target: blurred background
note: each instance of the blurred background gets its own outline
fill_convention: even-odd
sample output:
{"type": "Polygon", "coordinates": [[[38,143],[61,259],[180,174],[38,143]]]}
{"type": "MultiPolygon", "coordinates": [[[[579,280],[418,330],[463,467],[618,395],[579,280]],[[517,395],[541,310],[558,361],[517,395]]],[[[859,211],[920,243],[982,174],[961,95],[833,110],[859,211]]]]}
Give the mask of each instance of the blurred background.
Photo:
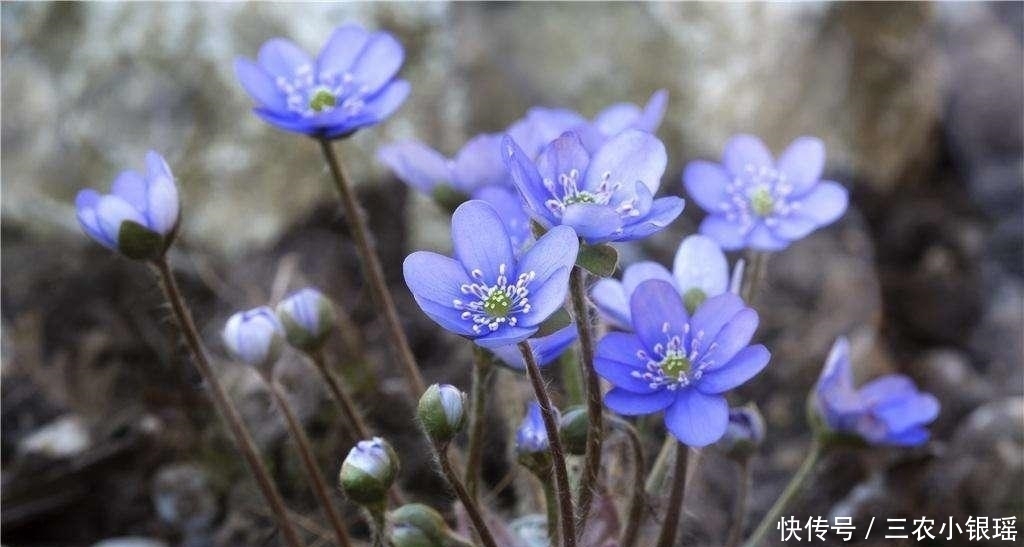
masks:
{"type": "MultiPolygon", "coordinates": [[[[837,334],[851,335],[859,380],[900,370],[937,395],[943,405],[932,443],[921,449],[839,453],[823,464],[814,486],[789,511],[796,516],[903,517],[1024,519],[1024,210],[1022,135],[1024,10],[1021,3],[567,4],[294,4],[4,3],[2,7],[2,538],[10,546],[86,546],[121,536],[121,547],[277,545],[270,520],[201,389],[149,271],[94,244],[79,231],[71,202],[80,187],[106,188],[119,170],[140,167],[147,148],[163,152],[178,179],[183,199],[182,235],[171,259],[213,354],[224,356],[218,332],[231,311],[276,300],[289,290],[313,283],[335,298],[352,321],[330,351],[375,427],[398,446],[406,488],[419,499],[443,505],[443,486],[432,472],[360,274],[348,237],[315,142],[276,131],[256,119],[232,71],[235,56],[253,57],[264,39],[284,35],[315,52],[336,25],[351,20],[396,33],[408,52],[403,74],[414,86],[409,101],[390,121],[339,145],[360,191],[409,334],[428,381],[447,381],[468,389],[470,345],[434,327],[416,308],[401,280],[400,260],[414,248],[448,249],[448,220],[439,209],[398,182],[372,157],[378,144],[413,137],[451,155],[475,132],[500,131],[534,105],[571,107],[589,117],[615,101],[643,103],[656,88],[670,90],[669,109],[660,131],[671,156],[662,191],[682,195],[680,172],[692,158],[717,159],[728,136],[741,131],[757,134],[777,153],[797,135],[817,135],[827,143],[827,176],[851,189],[852,204],[845,218],[772,258],[757,306],[763,318],[757,338],[774,351],[770,368],[738,392],[736,401],[758,401],[769,423],[769,438],[756,459],[748,522],[755,524],[799,464],[809,440],[803,403],[837,334]],[[350,361],[360,343],[368,352],[365,367],[350,361]]],[[[267,394],[251,372],[221,358],[218,365],[308,538],[323,545],[330,538],[267,394]]],[[[509,479],[507,422],[520,417],[524,384],[504,374],[495,393],[485,473],[497,508],[510,517],[537,510],[527,483],[509,479]]],[[[686,545],[720,545],[729,524],[736,469],[709,450],[689,495],[681,542],[686,545]]],[[[345,452],[332,406],[310,366],[289,354],[278,370],[317,445],[325,473],[332,478],[345,452]]],[[[624,263],[645,257],[669,263],[682,236],[693,232],[702,213],[690,203],[681,221],[642,244],[621,248],[624,263]]],[[[861,545],[894,545],[877,535],[861,545]]]]}

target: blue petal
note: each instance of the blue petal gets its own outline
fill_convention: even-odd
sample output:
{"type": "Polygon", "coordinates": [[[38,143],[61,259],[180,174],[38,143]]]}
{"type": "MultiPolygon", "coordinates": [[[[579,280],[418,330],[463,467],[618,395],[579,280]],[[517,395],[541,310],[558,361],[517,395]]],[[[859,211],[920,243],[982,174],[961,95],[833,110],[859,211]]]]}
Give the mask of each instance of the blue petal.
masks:
{"type": "Polygon", "coordinates": [[[818,138],[806,136],[796,138],[779,157],[776,166],[778,170],[786,177],[786,181],[793,187],[792,195],[797,196],[801,195],[819,180],[825,164],[825,150],[824,143],[818,138]]]}
{"type": "Polygon", "coordinates": [[[493,207],[501,218],[507,230],[514,249],[517,254],[523,251],[525,246],[533,240],[533,236],[529,217],[524,208],[519,194],[509,186],[488,185],[478,189],[471,195],[472,199],[485,201],[493,207]]]}
{"type": "Polygon", "coordinates": [[[312,60],[308,54],[291,41],[283,38],[273,38],[264,43],[260,49],[257,58],[259,65],[273,77],[283,77],[292,80],[300,70],[313,71],[312,60]]]}
{"type": "Polygon", "coordinates": [[[448,160],[433,149],[417,141],[403,141],[381,146],[377,152],[377,159],[391,169],[395,176],[410,186],[424,193],[429,195],[436,186],[451,182],[451,177],[448,160]]]}
{"type": "Polygon", "coordinates": [[[453,183],[458,190],[468,194],[479,188],[490,185],[504,185],[508,178],[508,172],[503,161],[501,150],[502,134],[481,134],[469,140],[459,151],[454,158],[452,167],[453,177],[453,183]]]}
{"type": "Polygon", "coordinates": [[[914,395],[880,405],[872,409],[872,413],[885,422],[889,429],[893,431],[902,431],[930,423],[936,419],[940,410],[940,406],[936,398],[930,394],[924,393],[915,393],[914,395]]]}
{"type": "Polygon", "coordinates": [[[725,398],[721,396],[704,394],[694,389],[682,389],[678,394],[676,400],[667,410],[665,416],[665,423],[670,432],[682,443],[692,447],[701,447],[709,445],[719,440],[724,434],[728,426],[728,405],[725,398]]]}
{"type": "Polygon", "coordinates": [[[180,201],[177,189],[172,178],[162,175],[148,180],[149,184],[147,199],[148,203],[146,209],[147,224],[149,228],[163,235],[169,234],[177,225],[180,206],[180,201]]]}
{"type": "MultiPolygon", "coordinates": [[[[538,365],[544,367],[560,357],[577,339],[577,328],[575,324],[571,324],[547,336],[529,339],[528,341],[538,365]]],[[[490,351],[507,365],[518,370],[525,370],[525,363],[517,345],[508,345],[495,348],[490,351]]]]}
{"type": "Polygon", "coordinates": [[[917,389],[913,382],[909,377],[898,374],[888,374],[877,378],[865,384],[858,390],[858,394],[866,405],[874,405],[882,403],[888,400],[900,399],[917,394],[917,389]]]}
{"type": "Polygon", "coordinates": [[[435,302],[419,296],[414,295],[414,299],[424,313],[443,328],[458,335],[469,337],[479,336],[472,328],[474,324],[471,320],[462,319],[461,315],[463,312],[452,307],[450,303],[447,304],[435,302]]]}
{"type": "Polygon", "coordinates": [[[590,244],[598,244],[618,238],[617,234],[621,227],[621,216],[611,207],[606,205],[575,203],[566,207],[561,220],[563,225],[571,227],[577,235],[585,240],[590,244]]]}
{"type": "Polygon", "coordinates": [[[284,114],[261,107],[253,108],[254,113],[266,122],[280,129],[297,133],[309,135],[315,134],[321,131],[315,121],[306,119],[296,115],[288,114],[284,114]]]}
{"type": "Polygon", "coordinates": [[[633,376],[634,372],[646,372],[646,364],[639,359],[638,353],[645,350],[639,338],[635,334],[621,333],[609,333],[599,341],[596,349],[594,363],[595,369],[600,376],[615,386],[631,392],[640,393],[651,393],[655,389],[650,387],[649,383],[633,376]]]}
{"type": "Polygon", "coordinates": [[[844,214],[848,205],[848,192],[842,185],[831,181],[822,181],[814,186],[809,192],[799,198],[799,210],[793,214],[811,219],[820,227],[834,222],[844,214]]]}
{"type": "MultiPolygon", "coordinates": [[[[737,314],[744,310],[745,306],[741,298],[731,293],[725,293],[706,299],[695,311],[691,322],[693,334],[702,333],[702,337],[705,342],[705,346],[716,340],[723,327],[735,318],[737,314]]],[[[755,312],[754,319],[755,327],[757,321],[755,312]]]]}
{"type": "Polygon", "coordinates": [[[122,198],[138,211],[146,211],[148,206],[148,200],[147,195],[148,191],[146,179],[139,172],[132,170],[127,170],[120,173],[115,179],[111,186],[111,193],[122,198]]]}
{"type": "Polygon", "coordinates": [[[76,214],[83,231],[93,239],[102,245],[112,250],[116,250],[116,240],[109,238],[100,226],[96,210],[96,207],[101,197],[99,193],[91,189],[84,189],[79,192],[76,197],[76,214]]]}
{"type": "Polygon", "coordinates": [[[499,276],[505,276],[513,285],[517,274],[514,251],[503,222],[493,207],[485,202],[478,200],[470,200],[459,206],[452,216],[452,238],[455,256],[463,266],[470,277],[491,285],[495,284],[499,276]]]}
{"type": "Polygon", "coordinates": [[[639,285],[632,295],[630,305],[634,330],[643,344],[649,351],[657,345],[665,344],[670,337],[679,335],[684,347],[688,347],[687,329],[689,318],[681,298],[673,284],[659,280],[649,280],[639,285]]]}
{"type": "Polygon", "coordinates": [[[370,35],[364,28],[357,24],[350,23],[339,27],[333,31],[330,37],[320,52],[317,59],[317,66],[318,76],[325,79],[349,72],[353,64],[366,45],[370,35]]]}
{"type": "Polygon", "coordinates": [[[587,120],[572,110],[535,107],[529,110],[524,118],[515,122],[509,127],[508,132],[518,145],[523,149],[530,160],[534,160],[543,148],[545,146],[566,131],[588,125],[587,120]]]}
{"type": "Polygon", "coordinates": [[[577,178],[575,183],[577,188],[582,189],[583,177],[586,172],[590,158],[578,135],[571,132],[567,132],[547,145],[541,152],[536,161],[537,170],[541,178],[553,186],[558,197],[565,198],[567,193],[561,178],[575,172],[577,178]]]}
{"type": "Polygon", "coordinates": [[[727,220],[725,216],[712,214],[706,217],[700,225],[699,229],[700,233],[711,238],[717,242],[723,250],[728,251],[741,249],[745,246],[746,240],[745,235],[742,231],[738,223],[727,220]]]}
{"type": "Polygon", "coordinates": [[[818,228],[818,224],[811,219],[797,214],[792,214],[787,216],[777,218],[777,223],[770,227],[771,234],[778,240],[793,241],[801,239],[805,237],[818,228]]]}
{"type": "Polygon", "coordinates": [[[651,134],[636,130],[627,130],[611,139],[600,148],[592,158],[586,175],[585,186],[588,190],[594,191],[607,181],[624,185],[642,182],[650,191],[652,195],[656,194],[667,164],[667,156],[663,143],[651,134]]]}
{"type": "Polygon", "coordinates": [[[685,204],[684,200],[673,195],[655,200],[648,214],[640,220],[631,223],[623,228],[622,235],[616,238],[617,241],[631,241],[645,238],[663,229],[673,222],[683,211],[685,204]]]}
{"type": "Polygon", "coordinates": [[[739,134],[732,137],[726,144],[723,156],[723,166],[734,177],[743,175],[753,170],[762,168],[773,169],[774,165],[773,157],[762,141],[754,135],[739,134]]]}
{"type": "Polygon", "coordinates": [[[561,269],[570,268],[575,264],[579,247],[578,239],[571,228],[563,226],[557,226],[546,233],[529,249],[525,252],[519,264],[518,273],[533,272],[537,281],[543,282],[561,269]]]}
{"type": "Polygon", "coordinates": [[[535,327],[531,328],[502,326],[497,331],[475,339],[475,342],[482,347],[491,349],[511,344],[516,344],[529,338],[539,330],[535,327]]]}
{"type": "Polygon", "coordinates": [[[377,91],[392,79],[401,67],[404,60],[404,50],[400,43],[389,33],[381,32],[375,32],[370,37],[362,51],[360,52],[351,69],[357,83],[371,93],[377,91]]]}
{"type": "Polygon", "coordinates": [[[519,325],[526,327],[538,326],[564,304],[568,290],[568,281],[571,268],[565,267],[557,270],[544,281],[530,283],[529,301],[532,308],[528,314],[520,316],[519,325]]]}
{"type": "Polygon", "coordinates": [[[706,394],[719,394],[743,384],[764,369],[770,358],[770,353],[762,344],[744,348],[740,351],[727,363],[710,371],[706,371],[696,385],[697,389],[706,394]]]}
{"type": "Polygon", "coordinates": [[[533,217],[539,220],[546,221],[548,227],[559,223],[559,219],[549,210],[545,202],[553,196],[546,188],[536,167],[528,155],[516,142],[511,136],[506,135],[502,141],[503,157],[513,183],[527,205],[533,217]]]}
{"type": "Polygon", "coordinates": [[[854,391],[849,351],[849,343],[845,337],[839,337],[833,345],[827,358],[820,377],[815,388],[815,392],[825,417],[830,426],[837,427],[863,412],[864,407],[858,394],[854,391]]]}
{"type": "Polygon", "coordinates": [[[455,300],[467,300],[474,297],[461,293],[460,287],[471,282],[461,264],[451,258],[431,252],[418,251],[408,255],[403,264],[403,270],[405,281],[413,295],[420,299],[451,307],[455,300]]]}
{"type": "Polygon", "coordinates": [[[746,237],[747,246],[752,249],[762,251],[768,251],[770,252],[779,251],[789,246],[789,241],[776,236],[763,222],[758,222],[750,231],[746,237]]]}
{"type": "MultiPolygon", "coordinates": [[[[596,115],[592,123],[602,134],[611,137],[629,128],[634,127],[639,120],[642,113],[640,107],[632,103],[623,102],[614,104],[604,109],[596,115]]],[[[647,129],[637,128],[649,132],[651,131],[647,129]]]]}
{"type": "Polygon", "coordinates": [[[665,281],[671,283],[675,286],[675,280],[670,272],[662,265],[652,261],[643,261],[628,266],[624,271],[622,283],[625,291],[627,295],[631,296],[639,285],[645,281],[656,279],[665,281]]]}
{"type": "Polygon", "coordinates": [[[642,394],[617,388],[613,388],[605,394],[604,403],[610,409],[619,414],[628,416],[649,414],[660,411],[672,405],[676,400],[678,392],[664,389],[650,393],[642,394]]]}
{"type": "Polygon", "coordinates": [[[234,65],[236,76],[243,87],[257,105],[277,111],[287,111],[287,104],[284,96],[278,88],[273,78],[262,68],[257,64],[247,59],[237,58],[234,65]]]}
{"type": "Polygon", "coordinates": [[[141,213],[120,197],[112,195],[106,195],[100,197],[96,205],[96,213],[99,226],[108,241],[118,242],[121,224],[128,219],[146,227],[146,222],[141,213]]]}
{"type": "Polygon", "coordinates": [[[700,207],[706,211],[713,214],[721,210],[722,206],[728,204],[730,200],[727,187],[731,182],[731,177],[721,165],[703,160],[696,160],[688,163],[683,174],[683,183],[687,192],[700,207]]]}
{"type": "Polygon", "coordinates": [[[669,96],[667,89],[659,89],[653,93],[644,107],[642,114],[633,126],[639,129],[654,134],[660,125],[667,109],[667,103],[669,96]]]}
{"type": "MultiPolygon", "coordinates": [[[[748,345],[758,325],[758,315],[753,309],[746,308],[733,316],[714,338],[706,338],[702,348],[707,351],[699,357],[700,362],[713,370],[725,365],[742,349],[748,345]]],[[[698,331],[694,320],[694,330],[698,331]]]]}
{"type": "MultiPolygon", "coordinates": [[[[401,79],[397,79],[392,81],[373,97],[367,100],[364,112],[373,118],[372,124],[385,120],[389,117],[402,106],[410,93],[411,87],[408,81],[401,79]]],[[[338,112],[343,109],[337,109],[338,112]]]]}
{"type": "Polygon", "coordinates": [[[898,432],[891,433],[882,441],[886,444],[905,447],[919,446],[927,442],[930,436],[929,431],[923,427],[915,427],[910,429],[898,432]]]}
{"type": "Polygon", "coordinates": [[[603,319],[613,326],[622,329],[631,329],[631,322],[629,309],[628,296],[622,283],[616,279],[602,278],[591,288],[590,297],[603,319]]]}
{"type": "Polygon", "coordinates": [[[725,256],[718,244],[711,238],[698,234],[686,237],[681,243],[677,250],[673,263],[673,276],[680,290],[684,294],[691,289],[697,288],[704,292],[707,297],[715,296],[726,292],[729,284],[729,275],[728,264],[725,256]]]}

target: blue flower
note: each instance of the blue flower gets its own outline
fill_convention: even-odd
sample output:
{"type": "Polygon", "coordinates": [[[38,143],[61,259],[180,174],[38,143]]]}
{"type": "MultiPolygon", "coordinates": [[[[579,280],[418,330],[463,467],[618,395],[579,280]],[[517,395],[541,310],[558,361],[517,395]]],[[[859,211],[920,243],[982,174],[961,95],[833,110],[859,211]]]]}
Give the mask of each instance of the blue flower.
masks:
{"type": "Polygon", "coordinates": [[[684,171],[683,181],[688,193],[708,214],[700,226],[701,233],[713,237],[726,251],[747,248],[764,251],[777,251],[806,236],[814,230],[832,223],[842,216],[848,205],[848,193],[839,183],[820,180],[825,160],[824,145],[818,138],[798,137],[776,161],[759,138],[749,135],[736,135],[726,144],[721,165],[701,160],[690,162],[684,171]]]}
{"type": "Polygon", "coordinates": [[[665,422],[668,429],[681,443],[697,447],[706,446],[720,439],[727,429],[729,410],[723,393],[746,382],[767,365],[770,355],[763,345],[748,345],[758,323],[757,312],[745,306],[740,298],[730,293],[724,293],[706,300],[690,317],[674,285],[662,280],[651,280],[638,285],[630,302],[633,333],[609,333],[598,344],[595,360],[596,371],[614,386],[605,396],[605,405],[622,415],[642,415],[665,410],[665,422]]]}
{"type": "Polygon", "coordinates": [[[290,295],[278,304],[275,311],[285,331],[288,342],[295,347],[303,351],[312,352],[320,349],[329,337],[336,321],[335,311],[329,299],[319,291],[311,287],[307,287],[290,295]]]}
{"type": "MultiPolygon", "coordinates": [[[[545,336],[533,338],[528,341],[538,365],[542,367],[552,362],[562,355],[578,338],[576,324],[571,324],[545,336]]],[[[526,371],[526,366],[522,354],[516,345],[507,345],[494,348],[491,351],[502,363],[511,368],[520,371],[526,371]]]]}
{"type": "Polygon", "coordinates": [[[516,432],[516,450],[517,454],[530,454],[546,452],[549,446],[548,437],[540,406],[535,402],[531,402],[528,407],[527,413],[516,432]]]}
{"type": "Polygon", "coordinates": [[[224,344],[233,356],[244,363],[258,368],[271,367],[280,355],[284,338],[284,330],[273,310],[264,305],[253,309],[236,313],[229,318],[222,333],[224,344]]]}
{"type": "Polygon", "coordinates": [[[857,435],[873,445],[915,446],[925,443],[930,435],[925,426],[935,420],[941,406],[932,394],[920,392],[908,377],[895,374],[885,375],[869,382],[858,389],[854,389],[848,342],[845,337],[841,337],[834,343],[816,387],[815,396],[818,411],[830,429],[837,432],[857,435]]]}
{"type": "Polygon", "coordinates": [[[469,196],[482,187],[490,185],[509,185],[508,175],[501,158],[501,134],[480,134],[467,142],[452,159],[446,158],[435,150],[417,141],[402,141],[382,146],[377,153],[378,159],[392,170],[399,179],[424,194],[431,195],[440,187],[448,187],[464,196],[469,196]]]}
{"type": "Polygon", "coordinates": [[[178,224],[180,205],[178,193],[173,176],[165,160],[157,152],[149,151],[146,156],[146,171],[144,175],[132,170],[122,171],[112,183],[111,194],[103,195],[89,188],[79,192],[76,198],[76,209],[79,222],[86,234],[107,248],[121,252],[130,258],[151,259],[162,255],[171,241],[178,224]]]}
{"type": "Polygon", "coordinates": [[[416,252],[408,256],[403,264],[405,280],[421,309],[438,324],[452,332],[473,339],[481,346],[491,348],[520,342],[535,334],[542,322],[563,305],[568,288],[568,277],[578,251],[578,240],[570,228],[552,229],[519,257],[497,210],[483,201],[471,200],[458,207],[452,218],[452,237],[455,259],[430,252],[416,252]]]}
{"type": "Polygon", "coordinates": [[[384,32],[369,32],[357,24],[347,24],[336,29],[315,60],[291,41],[280,38],[269,39],[260,49],[256,62],[240,58],[235,61],[235,70],[241,84],[256,103],[254,112],[265,121],[283,130],[324,138],[337,138],[346,136],[361,128],[374,125],[384,120],[399,108],[408,95],[410,87],[407,81],[395,78],[404,60],[404,49],[393,36],[384,32]]]}
{"type": "Polygon", "coordinates": [[[641,239],[664,228],[683,211],[683,200],[677,197],[652,198],[658,189],[666,164],[665,146],[654,136],[637,130],[628,130],[606,142],[592,157],[587,151],[576,133],[568,132],[549,144],[534,163],[512,137],[506,137],[503,144],[506,164],[531,216],[546,228],[561,225],[569,226],[589,244],[641,239]]]}
{"type": "Polygon", "coordinates": [[[637,286],[647,280],[660,279],[671,283],[677,290],[691,312],[708,297],[716,296],[729,290],[730,278],[726,257],[714,240],[700,235],[690,235],[682,241],[676,252],[671,273],[663,266],[655,262],[645,261],[633,264],[626,268],[621,281],[609,278],[600,279],[591,290],[591,298],[603,318],[613,326],[628,331],[632,323],[629,301],[637,286]]]}

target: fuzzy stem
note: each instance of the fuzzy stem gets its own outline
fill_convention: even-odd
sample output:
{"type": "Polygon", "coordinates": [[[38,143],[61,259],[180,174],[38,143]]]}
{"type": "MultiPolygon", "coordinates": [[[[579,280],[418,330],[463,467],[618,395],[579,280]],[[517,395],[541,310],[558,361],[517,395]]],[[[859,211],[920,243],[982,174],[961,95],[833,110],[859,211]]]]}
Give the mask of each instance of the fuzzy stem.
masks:
{"type": "Polygon", "coordinates": [[[748,306],[752,306],[765,277],[769,253],[762,251],[750,251],[746,273],[741,290],[741,296],[748,306]]]}
{"type": "Polygon", "coordinates": [[[474,344],[474,364],[472,372],[471,389],[471,410],[469,426],[468,452],[464,476],[467,490],[471,498],[475,501],[479,500],[478,489],[482,464],[486,403],[486,396],[492,369],[490,356],[486,350],[474,344]]]}
{"type": "Polygon", "coordinates": [[[823,446],[820,441],[814,440],[803,462],[783,492],[760,522],[755,531],[745,543],[745,547],[755,547],[761,544],[768,532],[778,520],[789,503],[800,490],[803,484],[810,475],[823,451],[823,446]]]}
{"type": "Polygon", "coordinates": [[[271,510],[274,515],[287,547],[301,547],[303,544],[287,515],[287,510],[279,492],[270,477],[259,455],[249,432],[240,416],[211,368],[193,319],[178,288],[175,278],[165,256],[154,261],[164,295],[171,307],[178,326],[185,339],[194,363],[208,386],[215,406],[225,422],[271,510]]]}
{"type": "Polygon", "coordinates": [[[675,438],[668,434],[665,440],[660,448],[646,482],[645,488],[648,495],[653,495],[659,493],[665,481],[665,477],[668,471],[668,465],[670,461],[677,442],[675,438]]]}
{"type": "Polygon", "coordinates": [[[447,452],[447,444],[432,443],[435,453],[443,474],[463,505],[484,547],[498,547],[491,532],[486,523],[479,505],[469,494],[452,465],[447,452]]]}
{"type": "Polygon", "coordinates": [[[550,547],[556,547],[560,541],[560,536],[558,524],[558,499],[549,476],[546,480],[542,480],[542,488],[544,493],[549,541],[550,547]]]}
{"type": "Polygon", "coordinates": [[[637,431],[630,423],[613,416],[609,421],[610,426],[624,433],[628,439],[632,455],[634,476],[632,482],[632,492],[627,511],[627,523],[621,538],[621,547],[632,547],[636,542],[640,526],[643,520],[646,497],[644,487],[644,479],[646,472],[645,459],[641,440],[637,431]]]}
{"type": "Polygon", "coordinates": [[[584,389],[583,378],[579,366],[579,359],[577,356],[577,351],[575,347],[569,347],[558,359],[558,366],[561,373],[561,378],[565,393],[565,400],[567,405],[582,405],[584,401],[584,389]]]}
{"type": "Polygon", "coordinates": [[[387,541],[385,505],[382,503],[377,506],[367,506],[365,509],[369,516],[366,520],[369,522],[371,528],[372,542],[372,547],[383,547],[390,546],[390,541],[387,541]]]}
{"type": "Polygon", "coordinates": [[[657,543],[657,547],[671,547],[675,542],[685,494],[687,460],[689,451],[682,443],[675,442],[675,463],[669,500],[662,528],[657,543]]]}
{"type": "Polygon", "coordinates": [[[387,330],[407,381],[411,401],[416,402],[426,389],[406,336],[401,326],[393,300],[387,286],[382,266],[373,245],[367,222],[349,181],[330,141],[324,137],[318,140],[329,167],[340,197],[351,233],[363,266],[364,274],[369,282],[374,299],[383,312],[387,330]]]}
{"type": "Polygon", "coordinates": [[[313,455],[309,439],[281,389],[280,385],[268,375],[263,378],[286,422],[294,441],[315,495],[326,515],[338,543],[339,547],[347,547],[351,545],[343,520],[329,494],[329,489],[324,479],[313,455]]]}
{"type": "Polygon", "coordinates": [[[531,383],[540,408],[548,437],[549,449],[552,456],[552,466],[555,478],[556,493],[559,500],[560,510],[559,514],[562,531],[562,546],[567,547],[576,547],[575,527],[573,525],[573,503],[569,483],[564,452],[559,435],[558,421],[543,379],[532,350],[527,342],[523,341],[517,344],[523,356],[531,383]]]}
{"type": "Polygon", "coordinates": [[[734,547],[738,546],[741,540],[751,478],[750,469],[750,457],[746,456],[739,462],[737,491],[734,502],[731,529],[724,547],[734,547]]]}
{"type": "Polygon", "coordinates": [[[586,401],[588,417],[587,443],[584,458],[584,466],[578,489],[578,503],[576,517],[578,533],[582,534],[585,529],[598,479],[602,452],[603,432],[603,407],[601,398],[600,381],[594,366],[594,343],[586,292],[586,272],[578,266],[574,266],[571,274],[570,283],[571,298],[576,318],[576,323],[580,345],[579,367],[586,384],[586,401]]]}
{"type": "Polygon", "coordinates": [[[325,358],[322,351],[317,351],[309,355],[315,366],[327,385],[332,396],[344,416],[350,431],[350,435],[354,435],[353,441],[356,442],[363,439],[368,439],[372,437],[372,433],[366,424],[354,402],[345,390],[337,376],[327,367],[325,358]]]}

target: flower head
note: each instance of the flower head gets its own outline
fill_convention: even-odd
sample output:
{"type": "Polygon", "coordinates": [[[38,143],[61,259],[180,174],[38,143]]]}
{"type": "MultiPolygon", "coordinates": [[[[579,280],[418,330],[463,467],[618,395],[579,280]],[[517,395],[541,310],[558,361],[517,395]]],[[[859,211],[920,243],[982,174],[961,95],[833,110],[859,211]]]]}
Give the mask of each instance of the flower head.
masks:
{"type": "Polygon", "coordinates": [[[816,229],[835,222],[845,212],[848,202],[847,192],[839,183],[820,180],[825,160],[824,144],[815,137],[797,137],[776,161],[759,138],[749,135],[736,135],[726,145],[721,165],[700,160],[690,162],[684,171],[683,181],[688,193],[708,214],[700,226],[701,233],[713,238],[726,250],[748,248],[765,251],[777,251],[804,237],[816,229]]]}
{"type": "Polygon", "coordinates": [[[549,446],[548,437],[540,406],[535,402],[531,402],[528,406],[527,412],[524,418],[516,432],[516,444],[515,448],[518,455],[547,452],[549,446]]]}
{"type": "Polygon", "coordinates": [[[404,261],[404,277],[420,308],[432,319],[447,330],[472,339],[482,346],[491,348],[520,342],[535,334],[542,322],[563,305],[568,288],[568,276],[578,250],[578,240],[569,228],[551,230],[519,257],[499,215],[493,207],[482,201],[472,200],[460,205],[452,216],[452,237],[455,259],[430,252],[414,252],[404,261]]]}
{"type": "Polygon", "coordinates": [[[508,185],[508,176],[501,158],[501,134],[481,134],[469,140],[453,158],[446,158],[435,150],[417,141],[402,141],[382,146],[377,153],[378,159],[392,170],[399,179],[424,194],[433,195],[441,187],[447,187],[463,196],[463,200],[482,187],[490,185],[508,185]]]}
{"type": "Polygon", "coordinates": [[[752,403],[741,407],[729,409],[728,425],[725,433],[717,445],[725,454],[733,458],[740,459],[746,458],[756,450],[764,441],[766,428],[764,420],[756,405],[752,403]]]}
{"type": "Polygon", "coordinates": [[[925,426],[937,417],[940,407],[936,397],[918,390],[912,380],[903,375],[889,374],[868,382],[859,389],[854,389],[849,350],[849,342],[841,336],[833,345],[815,390],[816,409],[829,429],[836,432],[857,435],[869,443],[879,445],[914,446],[925,443],[930,435],[925,426]]]}
{"type": "Polygon", "coordinates": [[[361,128],[377,124],[391,115],[404,101],[411,89],[407,81],[395,78],[404,60],[404,49],[392,35],[384,32],[369,32],[357,24],[347,24],[336,29],[315,60],[290,40],[275,37],[262,45],[255,62],[240,58],[235,61],[235,70],[241,84],[256,103],[254,112],[265,121],[283,130],[325,138],[337,138],[347,136],[361,128]]]}
{"type": "Polygon", "coordinates": [[[313,287],[308,287],[292,294],[280,302],[276,308],[277,315],[284,329],[288,342],[293,346],[303,351],[315,351],[321,348],[328,338],[334,326],[336,318],[334,309],[329,299],[313,287]]]}
{"type": "Polygon", "coordinates": [[[628,331],[631,327],[630,299],[637,286],[647,280],[658,279],[671,283],[683,299],[688,312],[693,313],[706,299],[726,292],[730,287],[730,276],[726,257],[714,240],[701,235],[692,235],[685,238],[678,247],[673,263],[673,271],[669,272],[666,268],[656,262],[646,261],[633,264],[626,268],[621,281],[609,278],[600,279],[591,290],[591,297],[601,315],[612,325],[628,331]]]}
{"type": "MultiPolygon", "coordinates": [[[[539,368],[549,364],[560,357],[578,338],[576,324],[571,324],[548,335],[529,339],[528,343],[532,350],[539,368]]],[[[521,352],[517,345],[511,344],[490,349],[501,363],[518,371],[526,371],[526,365],[521,352]]]]}
{"type": "Polygon", "coordinates": [[[466,419],[465,409],[466,403],[466,394],[450,384],[433,384],[424,392],[419,401],[417,411],[418,417],[424,429],[433,441],[441,443],[449,442],[462,428],[466,419]]]}
{"type": "Polygon", "coordinates": [[[154,259],[162,255],[170,244],[178,224],[180,205],[178,193],[173,176],[165,160],[157,152],[149,151],[146,156],[146,173],[142,174],[132,170],[122,171],[113,182],[110,194],[102,195],[93,189],[86,189],[79,192],[76,198],[77,218],[85,233],[104,246],[134,259],[154,259]]]}
{"type": "Polygon", "coordinates": [[[546,228],[562,225],[570,227],[589,244],[640,239],[664,228],[682,212],[683,201],[676,197],[653,198],[666,165],[665,147],[655,136],[636,130],[627,130],[605,143],[592,157],[577,134],[569,131],[546,146],[535,161],[510,137],[506,137],[503,144],[506,164],[516,187],[523,199],[530,215],[546,228]]]}
{"type": "Polygon", "coordinates": [[[357,503],[364,505],[375,505],[384,502],[386,494],[397,474],[399,465],[397,455],[389,443],[380,437],[375,437],[371,439],[359,441],[350,451],[343,462],[339,475],[339,482],[348,497],[357,503]]]}
{"type": "Polygon", "coordinates": [[[640,284],[633,293],[630,304],[633,333],[609,333],[598,343],[594,365],[598,373],[615,386],[605,397],[606,406],[623,415],[639,415],[665,410],[665,423],[670,432],[682,443],[698,447],[713,443],[722,437],[728,425],[728,406],[723,393],[748,381],[766,366],[771,355],[763,345],[748,345],[758,323],[757,312],[745,306],[740,298],[728,292],[708,299],[690,317],[675,287],[665,280],[650,280],[640,284]]]}
{"type": "Polygon", "coordinates": [[[230,317],[226,324],[222,334],[225,345],[233,356],[246,364],[260,368],[271,366],[276,361],[280,354],[284,337],[284,330],[273,310],[265,306],[261,306],[253,309],[236,313],[230,317]]]}

